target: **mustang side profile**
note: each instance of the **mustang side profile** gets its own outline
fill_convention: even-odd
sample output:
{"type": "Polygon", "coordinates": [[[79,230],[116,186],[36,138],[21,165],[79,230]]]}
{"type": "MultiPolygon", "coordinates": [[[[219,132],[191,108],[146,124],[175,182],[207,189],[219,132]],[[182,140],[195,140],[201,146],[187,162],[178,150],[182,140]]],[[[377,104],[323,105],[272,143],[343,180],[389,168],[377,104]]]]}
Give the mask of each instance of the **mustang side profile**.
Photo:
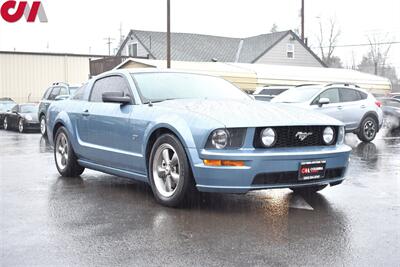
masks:
{"type": "Polygon", "coordinates": [[[311,193],[318,191],[329,185],[337,185],[343,181],[349,159],[350,148],[344,144],[344,127],[341,122],[325,115],[281,104],[268,104],[254,100],[238,88],[223,79],[205,75],[153,69],[137,69],[133,70],[114,70],[91,79],[69,99],[53,102],[50,106],[46,117],[49,142],[54,145],[54,155],[56,167],[62,176],[78,176],[87,168],[119,176],[135,179],[149,183],[157,201],[165,206],[177,206],[197,190],[206,192],[245,193],[252,189],[289,188],[296,192],[311,193]]]}

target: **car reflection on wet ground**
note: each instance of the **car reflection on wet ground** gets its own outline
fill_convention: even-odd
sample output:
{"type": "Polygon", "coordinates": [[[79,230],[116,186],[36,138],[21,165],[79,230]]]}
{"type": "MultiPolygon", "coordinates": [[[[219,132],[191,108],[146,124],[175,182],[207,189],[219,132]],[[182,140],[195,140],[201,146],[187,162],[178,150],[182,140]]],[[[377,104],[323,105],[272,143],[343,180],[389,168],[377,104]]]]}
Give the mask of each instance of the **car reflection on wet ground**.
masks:
{"type": "Polygon", "coordinates": [[[346,141],[353,149],[347,180],[339,186],[328,188],[313,196],[298,196],[285,189],[256,191],[243,195],[203,194],[183,209],[164,208],[156,203],[149,188],[144,184],[88,170],[80,177],[67,179],[59,176],[54,165],[52,151],[45,139],[36,134],[22,134],[0,131],[1,217],[1,265],[52,265],[159,265],[195,266],[214,265],[321,265],[396,266],[400,261],[400,151],[400,136],[380,136],[372,143],[360,143],[354,135],[346,135],[346,141]]]}

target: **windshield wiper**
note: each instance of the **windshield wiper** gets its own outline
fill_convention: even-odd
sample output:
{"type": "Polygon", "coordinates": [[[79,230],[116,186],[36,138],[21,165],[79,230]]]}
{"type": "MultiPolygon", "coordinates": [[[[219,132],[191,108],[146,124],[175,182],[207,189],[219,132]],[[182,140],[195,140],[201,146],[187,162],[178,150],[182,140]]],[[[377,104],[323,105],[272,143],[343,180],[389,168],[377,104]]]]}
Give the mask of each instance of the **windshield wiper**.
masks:
{"type": "Polygon", "coordinates": [[[178,99],[180,98],[167,98],[165,99],[159,99],[149,100],[146,102],[145,103],[145,104],[156,103],[162,102],[165,101],[178,99]]]}

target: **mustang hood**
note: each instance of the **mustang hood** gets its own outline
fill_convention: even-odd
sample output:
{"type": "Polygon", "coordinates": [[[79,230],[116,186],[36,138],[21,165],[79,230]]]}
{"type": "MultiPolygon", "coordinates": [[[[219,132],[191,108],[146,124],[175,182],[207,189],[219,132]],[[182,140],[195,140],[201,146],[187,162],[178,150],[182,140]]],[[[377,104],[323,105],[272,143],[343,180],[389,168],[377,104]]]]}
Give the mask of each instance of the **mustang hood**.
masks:
{"type": "Polygon", "coordinates": [[[177,99],[156,103],[160,107],[170,108],[174,110],[182,110],[186,112],[193,112],[213,119],[225,125],[225,127],[251,127],[274,126],[325,125],[343,125],[340,121],[314,111],[304,109],[283,104],[266,102],[251,100],[203,100],[177,99]]]}

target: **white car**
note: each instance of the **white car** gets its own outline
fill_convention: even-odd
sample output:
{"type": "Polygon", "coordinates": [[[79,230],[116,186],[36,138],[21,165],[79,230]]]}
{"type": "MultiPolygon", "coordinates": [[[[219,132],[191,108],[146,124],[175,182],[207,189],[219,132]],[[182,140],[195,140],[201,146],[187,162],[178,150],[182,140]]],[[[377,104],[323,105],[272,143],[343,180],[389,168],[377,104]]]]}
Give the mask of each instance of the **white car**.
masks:
{"type": "Polygon", "coordinates": [[[368,142],[373,140],[383,123],[383,113],[381,109],[381,102],[376,100],[373,95],[360,88],[356,85],[346,84],[329,84],[327,85],[312,85],[298,86],[286,91],[272,99],[271,102],[280,103],[287,103],[318,111],[335,118],[343,122],[346,128],[346,132],[352,132],[356,134],[360,140],[368,142]]]}

